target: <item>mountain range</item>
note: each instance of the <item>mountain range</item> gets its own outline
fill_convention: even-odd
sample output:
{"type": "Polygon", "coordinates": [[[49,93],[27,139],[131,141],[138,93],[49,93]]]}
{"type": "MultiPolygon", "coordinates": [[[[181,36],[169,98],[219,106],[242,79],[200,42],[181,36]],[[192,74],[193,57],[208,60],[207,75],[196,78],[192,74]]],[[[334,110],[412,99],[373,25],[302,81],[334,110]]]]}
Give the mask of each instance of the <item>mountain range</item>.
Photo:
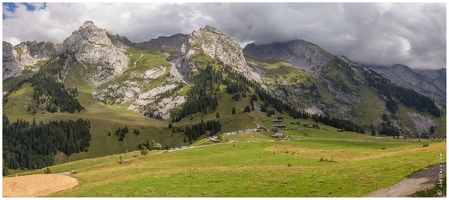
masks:
{"type": "MultiPolygon", "coordinates": [[[[344,56],[333,55],[315,44],[302,40],[296,40],[259,45],[252,43],[243,48],[228,35],[210,26],[206,26],[189,34],[177,34],[170,36],[162,36],[146,42],[135,43],[124,37],[100,28],[91,21],[87,21],[60,44],[49,42],[23,42],[15,46],[3,41],[3,69],[4,97],[7,97],[19,82],[38,73],[52,74],[57,82],[62,83],[68,88],[83,86],[87,88],[92,98],[106,105],[126,105],[127,109],[137,112],[146,117],[176,121],[196,112],[185,110],[196,101],[190,91],[204,81],[206,85],[214,81],[230,89],[230,84],[250,83],[258,86],[262,90],[284,104],[311,115],[332,117],[351,121],[371,131],[373,135],[389,135],[420,136],[445,135],[445,127],[442,118],[445,114],[446,70],[413,70],[403,65],[388,67],[361,65],[344,56]]],[[[43,110],[48,107],[56,106],[61,110],[51,99],[51,94],[45,93],[48,97],[35,100],[32,104],[37,108],[43,110]]],[[[241,85],[238,94],[256,95],[254,87],[241,85]]],[[[265,106],[275,108],[277,106],[266,103],[253,106],[255,110],[263,112],[265,106]]],[[[205,112],[214,112],[214,106],[204,104],[205,112]]],[[[276,112],[285,112],[279,108],[276,112]]]]}

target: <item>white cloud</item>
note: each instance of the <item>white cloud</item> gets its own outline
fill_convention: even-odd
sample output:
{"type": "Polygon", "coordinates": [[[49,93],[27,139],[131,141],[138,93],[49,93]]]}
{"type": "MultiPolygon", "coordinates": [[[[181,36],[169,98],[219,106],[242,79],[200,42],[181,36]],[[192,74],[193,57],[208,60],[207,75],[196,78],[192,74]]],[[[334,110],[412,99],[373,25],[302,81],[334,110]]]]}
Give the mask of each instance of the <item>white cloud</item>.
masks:
{"type": "Polygon", "coordinates": [[[181,33],[187,34],[207,25],[213,26],[230,35],[241,44],[247,44],[250,40],[260,44],[264,43],[279,42],[295,39],[302,39],[312,42],[337,55],[346,55],[351,59],[361,63],[382,64],[387,65],[399,63],[408,65],[412,67],[425,67],[438,68],[445,67],[446,61],[446,7],[444,3],[429,4],[407,3],[380,3],[376,4],[338,3],[327,4],[323,3],[166,3],[153,3],[47,3],[45,9],[42,4],[32,4],[37,9],[29,12],[24,4],[19,4],[14,13],[8,12],[4,5],[3,12],[7,17],[3,21],[3,40],[16,41],[51,41],[59,43],[65,39],[85,21],[91,20],[98,26],[127,37],[134,42],[148,41],[153,38],[181,33]]]}

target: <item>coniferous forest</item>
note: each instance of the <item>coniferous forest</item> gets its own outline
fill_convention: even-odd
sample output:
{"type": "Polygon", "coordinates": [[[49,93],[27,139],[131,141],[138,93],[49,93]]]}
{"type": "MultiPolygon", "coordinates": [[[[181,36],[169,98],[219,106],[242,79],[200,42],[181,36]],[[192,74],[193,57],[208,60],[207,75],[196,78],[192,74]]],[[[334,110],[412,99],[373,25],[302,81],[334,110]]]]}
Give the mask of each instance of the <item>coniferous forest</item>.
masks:
{"type": "Polygon", "coordinates": [[[202,135],[206,134],[206,131],[210,131],[210,134],[208,135],[212,136],[214,135],[221,130],[222,126],[220,122],[220,121],[213,120],[207,121],[205,124],[203,120],[200,121],[202,122],[194,124],[190,126],[186,125],[184,134],[187,135],[190,142],[192,142],[202,135]]]}
{"type": "Polygon", "coordinates": [[[11,123],[6,115],[3,113],[3,166],[12,169],[37,169],[52,165],[54,162],[54,156],[59,150],[68,156],[74,153],[86,151],[89,146],[89,141],[91,140],[90,129],[90,121],[79,119],[75,121],[70,120],[66,121],[51,121],[45,124],[41,122],[38,125],[34,119],[32,123],[20,119],[11,123]]]}

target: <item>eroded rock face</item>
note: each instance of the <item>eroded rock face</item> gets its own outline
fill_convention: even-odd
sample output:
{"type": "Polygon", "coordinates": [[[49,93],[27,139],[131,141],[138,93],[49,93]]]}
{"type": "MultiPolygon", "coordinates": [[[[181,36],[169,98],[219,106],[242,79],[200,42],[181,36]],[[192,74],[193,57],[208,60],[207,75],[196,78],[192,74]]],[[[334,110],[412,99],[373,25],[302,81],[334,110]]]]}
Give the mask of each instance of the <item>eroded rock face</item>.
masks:
{"type": "Polygon", "coordinates": [[[143,81],[133,81],[127,80],[123,82],[119,83],[115,82],[109,84],[106,88],[99,89],[91,94],[96,99],[104,103],[109,104],[122,104],[134,100],[138,97],[145,85],[151,82],[166,73],[166,67],[160,66],[158,67],[154,67],[145,71],[141,73],[135,72],[130,77],[141,79],[143,81]]]}
{"type": "Polygon", "coordinates": [[[409,115],[415,126],[416,131],[419,133],[428,133],[431,126],[435,126],[435,122],[430,118],[422,115],[418,113],[412,112],[408,112],[407,114],[409,115]]]}
{"type": "Polygon", "coordinates": [[[254,43],[248,44],[243,50],[247,57],[254,57],[265,61],[276,60],[280,60],[289,62],[297,68],[302,69],[315,71],[320,69],[331,61],[331,58],[322,53],[319,48],[315,45],[306,41],[302,40],[291,40],[291,41],[268,44],[257,45],[254,43]]]}
{"type": "MultiPolygon", "coordinates": [[[[9,43],[4,41],[3,44],[3,81],[7,78],[21,75],[23,70],[25,66],[31,66],[35,65],[38,61],[47,59],[52,56],[55,50],[56,46],[51,42],[43,42],[37,43],[36,41],[30,42],[31,41],[23,42],[15,46],[14,46],[9,43]]],[[[39,69],[35,69],[36,72],[39,69]]]]}
{"type": "Polygon", "coordinates": [[[57,55],[67,52],[74,52],[76,59],[81,62],[87,63],[95,67],[95,71],[89,74],[85,77],[85,81],[90,85],[94,87],[111,79],[122,72],[128,66],[129,58],[124,54],[124,50],[115,46],[109,38],[112,34],[103,29],[98,28],[92,21],[86,21],[79,29],[73,32],[71,36],[66,39],[56,50],[57,55]]]}
{"type": "Polygon", "coordinates": [[[2,55],[3,55],[2,59],[3,63],[2,62],[3,68],[3,80],[8,79],[6,78],[17,76],[21,74],[23,70],[23,66],[19,66],[19,64],[16,59],[15,56],[16,53],[13,47],[13,45],[7,42],[3,41],[3,46],[2,55]]]}
{"type": "Polygon", "coordinates": [[[160,95],[164,93],[175,90],[175,89],[179,83],[171,83],[169,84],[163,84],[148,91],[140,93],[133,102],[128,108],[130,110],[140,111],[142,114],[152,116],[158,116],[158,115],[164,119],[170,118],[170,112],[173,108],[177,108],[185,102],[186,102],[186,97],[181,95],[178,93],[174,93],[166,97],[160,95]]]}
{"type": "Polygon", "coordinates": [[[180,71],[186,71],[195,70],[195,66],[191,62],[187,61],[194,57],[198,54],[203,54],[213,59],[217,59],[225,65],[227,65],[240,72],[245,76],[251,80],[255,80],[261,82],[260,75],[252,70],[248,67],[240,45],[235,41],[228,35],[210,26],[207,26],[196,31],[189,35],[188,40],[182,47],[181,51],[184,55],[183,61],[180,67],[185,69],[180,71]]]}

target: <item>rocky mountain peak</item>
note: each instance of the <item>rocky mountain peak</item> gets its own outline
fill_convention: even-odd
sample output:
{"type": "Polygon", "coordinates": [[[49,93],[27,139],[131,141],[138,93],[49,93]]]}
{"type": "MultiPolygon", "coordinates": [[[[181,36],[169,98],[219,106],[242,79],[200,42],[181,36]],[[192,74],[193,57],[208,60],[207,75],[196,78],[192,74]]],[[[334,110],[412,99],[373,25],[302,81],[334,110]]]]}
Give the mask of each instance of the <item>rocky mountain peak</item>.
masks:
{"type": "Polygon", "coordinates": [[[220,61],[225,65],[231,66],[233,68],[237,71],[240,72],[250,79],[260,80],[260,75],[252,70],[247,66],[246,61],[239,43],[234,40],[228,35],[208,25],[196,31],[189,35],[188,40],[183,46],[182,51],[186,56],[189,59],[199,55],[203,54],[213,59],[216,59],[220,61]]]}
{"type": "Polygon", "coordinates": [[[333,56],[331,54],[314,44],[300,39],[283,42],[277,42],[269,44],[262,44],[258,45],[254,43],[248,44],[243,50],[247,58],[264,61],[275,60],[280,60],[289,62],[297,68],[302,69],[315,71],[319,71],[322,67],[326,65],[332,60],[333,56]]]}
{"type": "Polygon", "coordinates": [[[199,30],[204,31],[206,31],[212,33],[220,34],[221,32],[217,29],[211,26],[207,25],[203,28],[199,30]]]}
{"type": "Polygon", "coordinates": [[[91,28],[97,28],[97,26],[93,23],[95,22],[89,21],[85,21],[80,28],[80,29],[91,28]]]}
{"type": "Polygon", "coordinates": [[[129,58],[124,54],[124,50],[114,45],[110,38],[113,38],[113,34],[103,29],[98,28],[92,21],[86,21],[78,30],[73,32],[71,36],[64,40],[62,44],[57,48],[56,53],[58,54],[62,54],[68,51],[74,52],[76,60],[84,64],[88,64],[96,70],[84,77],[86,82],[90,85],[95,87],[102,83],[111,79],[117,75],[123,72],[124,68],[127,68],[129,58]]]}

